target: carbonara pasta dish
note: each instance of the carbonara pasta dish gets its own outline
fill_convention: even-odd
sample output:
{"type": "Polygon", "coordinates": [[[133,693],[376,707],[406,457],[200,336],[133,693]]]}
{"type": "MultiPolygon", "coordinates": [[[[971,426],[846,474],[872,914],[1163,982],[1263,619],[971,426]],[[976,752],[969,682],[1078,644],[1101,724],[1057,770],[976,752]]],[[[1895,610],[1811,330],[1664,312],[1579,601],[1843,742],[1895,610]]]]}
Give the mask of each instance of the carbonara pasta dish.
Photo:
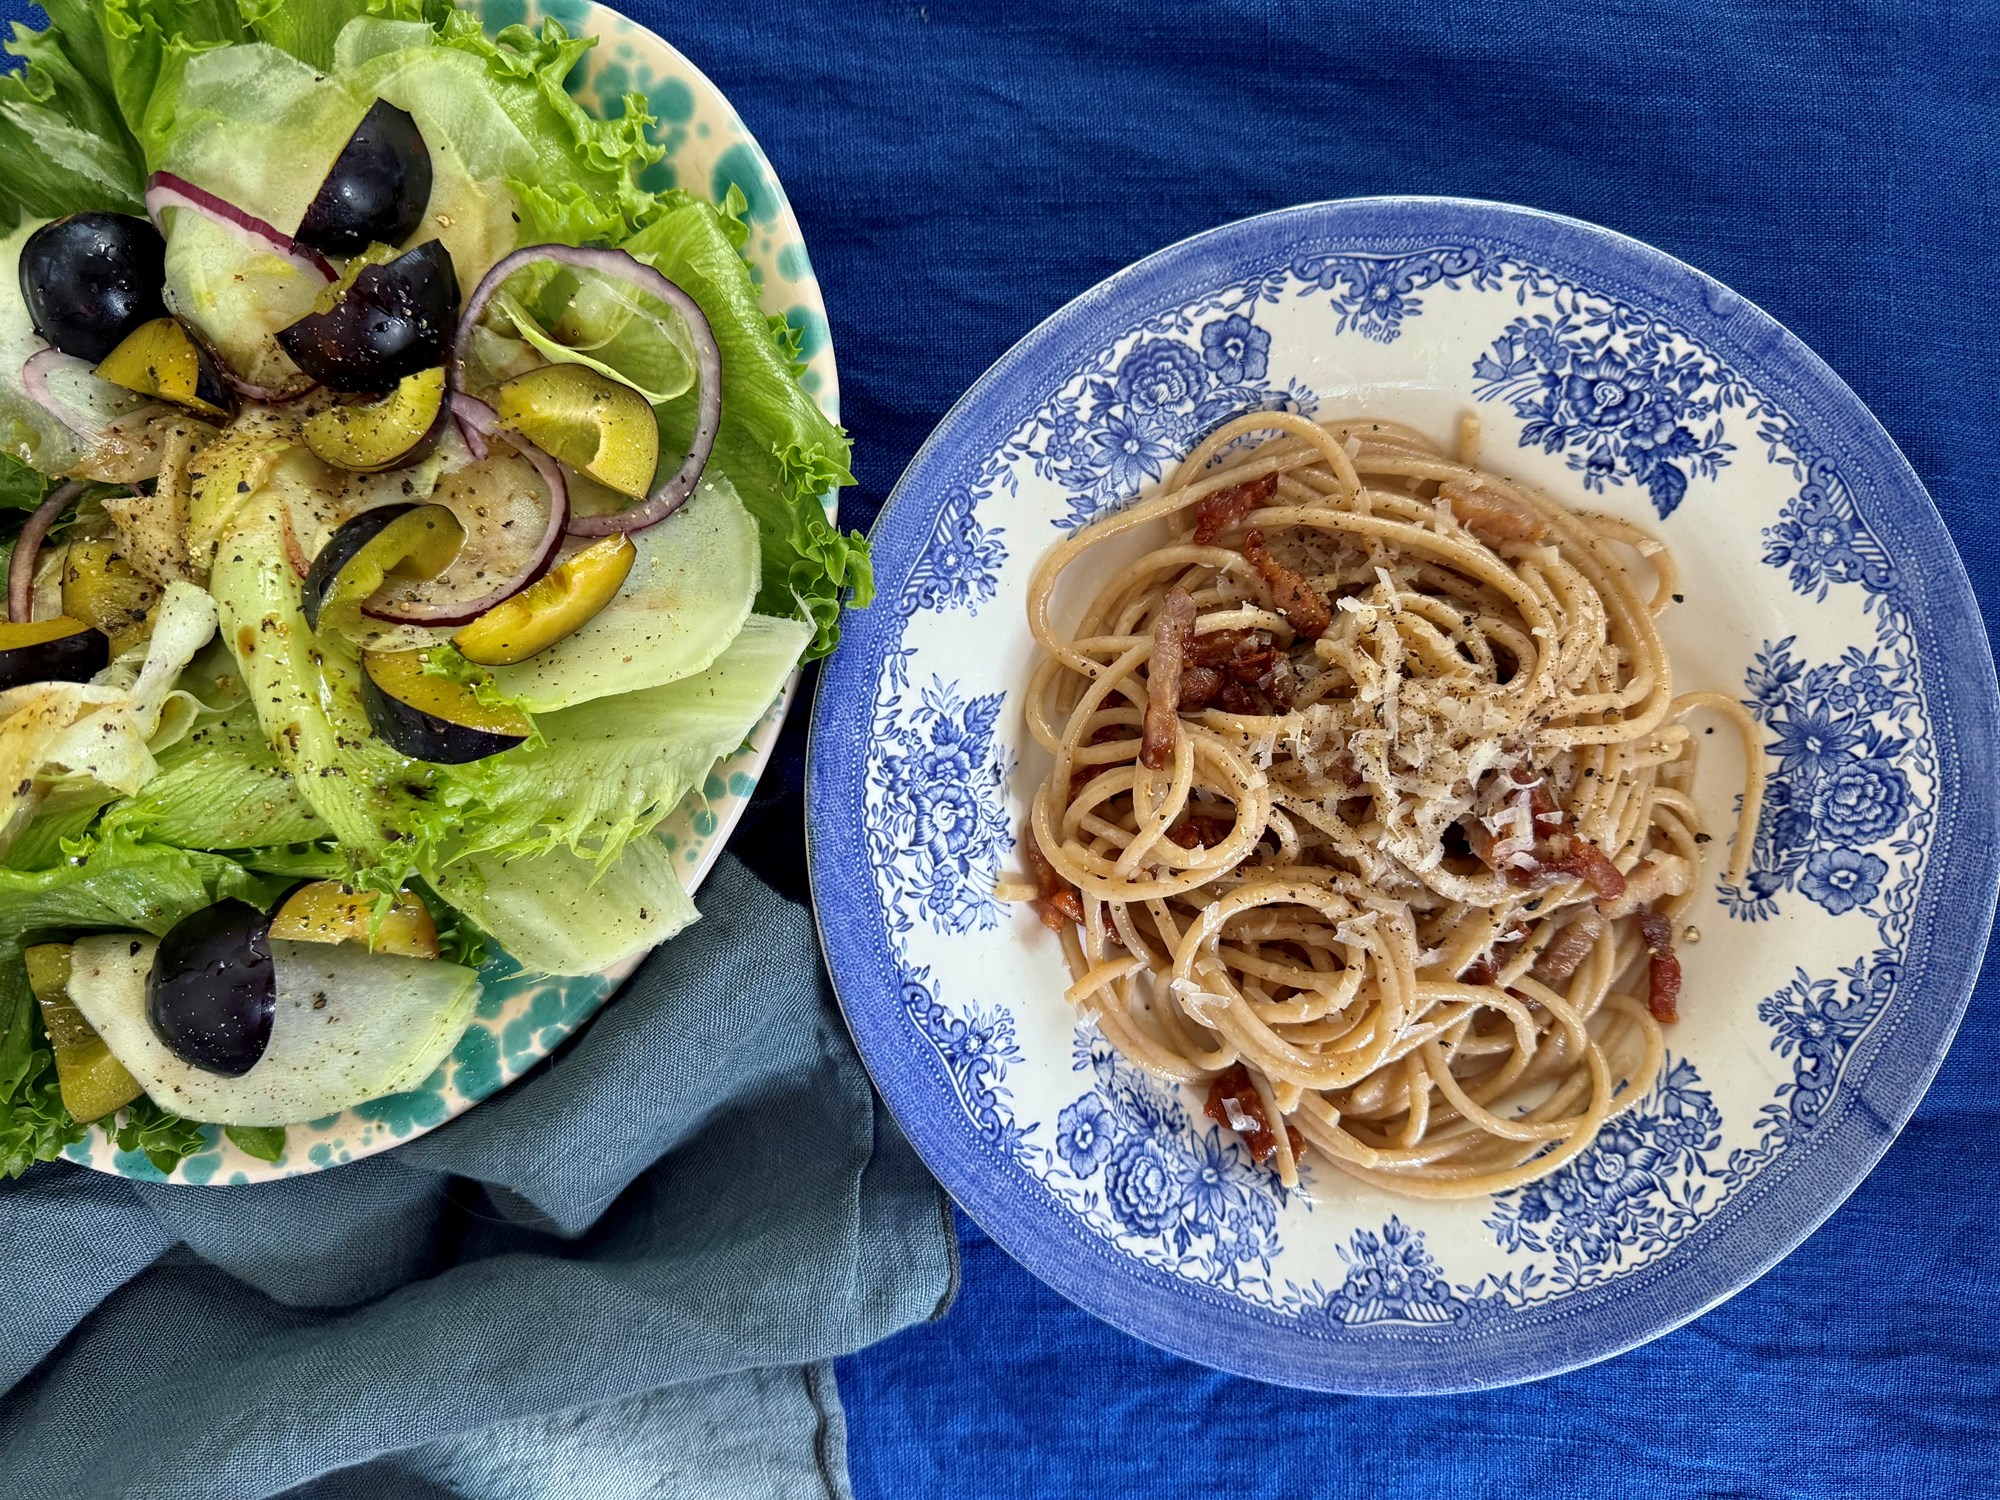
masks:
{"type": "Polygon", "coordinates": [[[1161,490],[1072,534],[1043,560],[1031,590],[1030,620],[1040,651],[1027,694],[1027,725],[1054,763],[1036,793],[1021,847],[1027,875],[1002,883],[1059,934],[1072,980],[1066,995],[1123,1053],[1160,1076],[1206,1089],[1206,1109],[1292,1187],[1304,1152],[1378,1187],[1407,1195],[1460,1198],[1503,1190],[1553,1172],[1649,1088],[1682,999],[1679,950],[1699,937],[1684,921],[1713,839],[1691,795],[1698,741],[1690,715],[1721,715],[1742,733],[1747,766],[1730,879],[1740,880],[1763,783],[1754,722],[1725,694],[1677,692],[1655,620],[1677,600],[1675,565],[1662,543],[1634,525],[1578,510],[1476,465],[1477,422],[1463,421],[1456,456],[1400,424],[1255,412],[1209,435],[1161,490]],[[1102,547],[1098,584],[1072,630],[1057,626],[1053,601],[1066,574],[1102,547]]]}

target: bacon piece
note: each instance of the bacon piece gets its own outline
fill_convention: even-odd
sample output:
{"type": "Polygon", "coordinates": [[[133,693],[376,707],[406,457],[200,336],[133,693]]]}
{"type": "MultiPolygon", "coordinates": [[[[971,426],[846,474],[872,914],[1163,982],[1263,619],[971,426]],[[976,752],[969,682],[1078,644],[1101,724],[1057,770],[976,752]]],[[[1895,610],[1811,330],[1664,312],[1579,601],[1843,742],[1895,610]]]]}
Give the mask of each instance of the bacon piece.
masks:
{"type": "Polygon", "coordinates": [[[1517,920],[1499,933],[1489,949],[1465,968],[1459,975],[1460,982],[1475,985],[1491,985],[1497,982],[1501,967],[1514,956],[1512,952],[1525,937],[1528,929],[1517,920]]]}
{"type": "Polygon", "coordinates": [[[1258,572],[1271,596],[1272,608],[1284,618],[1299,635],[1307,639],[1317,639],[1331,625],[1332,613],[1329,604],[1304,575],[1272,556],[1267,547],[1261,530],[1254,529],[1246,534],[1242,544],[1243,554],[1258,572]]]}
{"type": "Polygon", "coordinates": [[[1535,776],[1523,766],[1515,766],[1509,775],[1517,786],[1527,788],[1534,833],[1539,838],[1548,838],[1560,831],[1563,820],[1560,809],[1549,787],[1547,775],[1535,776]]]}
{"type": "Polygon", "coordinates": [[[1570,836],[1568,852],[1560,863],[1562,868],[1581,877],[1596,891],[1599,905],[1614,901],[1625,893],[1626,878],[1605,853],[1590,841],[1578,836],[1570,836]]]}
{"type": "Polygon", "coordinates": [[[1230,713],[1248,716],[1265,714],[1268,706],[1255,689],[1231,678],[1222,683],[1220,693],[1220,703],[1223,709],[1230,713]]]}
{"type": "Polygon", "coordinates": [[[1455,519],[1479,540],[1492,547],[1505,542],[1539,543],[1547,540],[1549,533],[1545,522],[1526,507],[1510,499],[1479,488],[1448,481],[1440,487],[1440,494],[1449,501],[1455,519]]]}
{"type": "Polygon", "coordinates": [[[1274,710],[1289,711],[1295,700],[1296,676],[1289,660],[1277,648],[1268,631],[1224,630],[1195,636],[1189,658],[1194,664],[1183,671],[1182,710],[1205,707],[1219,700],[1226,712],[1249,715],[1266,715],[1274,710]]]}
{"type": "Polygon", "coordinates": [[[1279,659],[1276,650],[1267,644],[1238,649],[1224,669],[1236,681],[1248,684],[1256,684],[1266,677],[1279,659]]]}
{"type": "Polygon", "coordinates": [[[1602,934],[1604,921],[1595,911],[1585,911],[1573,919],[1560,931],[1539,956],[1532,970],[1535,977],[1545,983],[1554,984],[1568,980],[1590,952],[1602,934]]]}
{"type": "Polygon", "coordinates": [[[1194,638],[1189,659],[1198,667],[1217,669],[1243,682],[1254,682],[1267,673],[1278,658],[1278,653],[1268,632],[1235,629],[1205,633],[1194,638]]]}
{"type": "MultiPolygon", "coordinates": [[[[1246,1066],[1238,1062],[1218,1075],[1211,1085],[1204,1108],[1205,1114],[1223,1128],[1235,1130],[1258,1163],[1268,1162],[1276,1155],[1277,1141],[1264,1112],[1262,1100],[1255,1088],[1246,1066]]],[[[1296,1128],[1286,1123],[1287,1138],[1295,1161],[1302,1155],[1305,1146],[1296,1128]]]]}
{"type": "Polygon", "coordinates": [[[1143,723],[1140,763],[1150,770],[1164,770],[1172,761],[1177,736],[1183,662],[1196,618],[1195,603],[1185,589],[1177,586],[1168,592],[1155,623],[1153,649],[1147,673],[1148,701],[1143,723]]]}
{"type": "Polygon", "coordinates": [[[1186,849],[1211,848],[1221,844],[1233,831],[1235,825],[1230,819],[1211,814],[1189,813],[1166,834],[1173,842],[1186,849]]]}
{"type": "Polygon", "coordinates": [[[1519,888],[1535,888],[1558,883],[1566,879],[1581,879],[1593,887],[1600,911],[1622,896],[1626,887],[1626,878],[1596,844],[1571,834],[1554,840],[1545,848],[1539,845],[1525,865],[1510,865],[1507,874],[1509,883],[1519,888]]]}
{"type": "Polygon", "coordinates": [[[1184,713],[1205,709],[1214,701],[1223,681],[1220,671],[1214,667],[1196,666],[1183,669],[1179,710],[1184,713]]]}
{"type": "Polygon", "coordinates": [[[1673,942],[1671,921],[1665,915],[1650,912],[1639,915],[1638,925],[1649,956],[1649,984],[1648,1007],[1655,1020],[1670,1025],[1678,1020],[1678,1002],[1682,985],[1682,970],[1673,942]]]}
{"type": "Polygon", "coordinates": [[[1082,924],[1084,915],[1079,892],[1064,880],[1045,856],[1031,824],[1024,828],[1019,846],[1040,894],[1034,906],[1043,924],[1053,931],[1060,931],[1070,924],[1082,924]]]}
{"type": "Polygon", "coordinates": [[[1246,629],[1227,629],[1200,634],[1195,638],[1190,655],[1195,665],[1207,667],[1220,667],[1230,662],[1237,652],[1256,639],[1256,633],[1246,629]]]}
{"type": "Polygon", "coordinates": [[[1690,887],[1692,873],[1685,859],[1676,854],[1656,852],[1634,870],[1628,878],[1623,895],[1614,902],[1599,902],[1599,909],[1607,918],[1616,919],[1653,905],[1660,900],[1681,895],[1690,887]]]}
{"type": "Polygon", "coordinates": [[[1483,954],[1464,969],[1458,977],[1461,983],[1476,986],[1490,986],[1498,979],[1499,969],[1495,955],[1489,952],[1483,954]]]}
{"type": "Polygon", "coordinates": [[[1204,498],[1195,507],[1196,523],[1193,538],[1195,545],[1212,545],[1219,535],[1238,524],[1252,511],[1269,503],[1277,491],[1277,475],[1270,475],[1221,490],[1204,498]]]}

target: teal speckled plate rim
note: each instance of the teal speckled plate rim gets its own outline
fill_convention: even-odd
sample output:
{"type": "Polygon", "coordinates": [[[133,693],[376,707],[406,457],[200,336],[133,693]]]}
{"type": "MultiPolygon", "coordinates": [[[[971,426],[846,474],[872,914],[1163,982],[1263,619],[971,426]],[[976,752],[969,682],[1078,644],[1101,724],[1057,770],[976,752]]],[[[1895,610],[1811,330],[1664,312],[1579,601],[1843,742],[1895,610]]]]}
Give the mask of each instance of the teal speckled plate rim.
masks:
{"type": "MultiPolygon", "coordinates": [[[[668,153],[643,179],[649,188],[682,190],[720,202],[732,184],[748,199],[751,234],[745,248],[768,312],[786,318],[798,332],[808,364],[802,381],[832,419],[838,420],[838,380],[823,301],[796,218],[766,155],[721,91],[677,49],[639,24],[590,0],[487,0],[475,5],[489,32],[547,17],[599,41],[570,80],[570,91],[600,114],[617,113],[628,90],[643,93],[659,123],[653,137],[668,153]]],[[[67,1149],[66,1158],[108,1173],[140,1180],[234,1185],[304,1175],[366,1157],[427,1132],[502,1089],[548,1054],[587,1020],[637,966],[636,962],[598,976],[550,979],[524,977],[509,961],[489,965],[477,1018],[451,1057],[420,1089],[290,1128],[286,1151],[275,1164],[251,1158],[208,1126],[206,1147],[169,1174],[160,1172],[140,1151],[119,1151],[101,1129],[67,1149]]],[[[723,760],[660,829],[685,886],[693,893],[725,846],[770,757],[799,682],[795,674],[742,749],[723,760]]]]}

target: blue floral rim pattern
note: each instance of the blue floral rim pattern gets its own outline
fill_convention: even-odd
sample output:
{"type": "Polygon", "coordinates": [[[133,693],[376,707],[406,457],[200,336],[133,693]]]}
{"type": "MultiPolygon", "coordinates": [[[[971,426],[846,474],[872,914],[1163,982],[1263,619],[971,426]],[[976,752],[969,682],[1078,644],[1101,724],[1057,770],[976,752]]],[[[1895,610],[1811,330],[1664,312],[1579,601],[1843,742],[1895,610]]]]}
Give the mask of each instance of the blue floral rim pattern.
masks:
{"type": "MultiPolygon", "coordinates": [[[[1173,1352],[1256,1379],[1353,1392],[1432,1394],[1539,1378],[1607,1357],[1675,1327],[1743,1288],[1805,1238],[1859,1183],[1908,1119],[1949,1046],[1983,954],[2000,868],[1994,750],[2000,717],[1990,653],[1964,568],[1914,472],[1851,390],[1773,319],[1711,279],[1638,242],[1580,222],[1504,205],[1410,197],[1309,205],[1226,226],[1173,246],[1111,278],[1033,330],[953,407],[891,495],[873,536],[881,603],[854,619],[819,685],[807,793],[810,861],[828,962],[865,1062],[909,1137],[966,1211],[1032,1272],[1100,1317],[1173,1352]],[[1747,413],[1790,431],[1800,496],[1766,532],[1765,558],[1803,595],[1853,581],[1909,635],[1907,650],[1814,666],[1769,641],[1745,685],[1794,789],[1760,825],[1750,881],[1722,897],[1733,919],[1761,921],[1788,890],[1835,916],[1864,907],[1901,948],[1898,960],[1842,970],[1849,998],[1807,974],[1754,1007],[1795,1073],[1769,1108],[1759,1148],[1704,1167],[1718,1117],[1694,1067],[1679,1060],[1604,1159],[1662,1189],[1661,1211],[1682,1213],[1655,1255],[1542,1299],[1502,1285],[1480,1298],[1451,1293],[1421,1236],[1396,1218],[1351,1238],[1346,1282],[1311,1299],[1248,1300],[1164,1269],[1067,1206],[1024,1162],[1103,1182],[1123,1229],[1188,1237],[1153,1184],[1172,1166],[1096,1099],[1139,1099],[1117,1062],[1079,1034],[1076,1067],[1101,1081],[1026,1150],[999,1079],[1018,1052],[1008,1017],[955,1014],[937,998],[949,981],[900,953],[910,910],[935,934],[992,926],[965,877],[975,848],[986,879],[1008,832],[991,796],[1012,768],[993,727],[1000,702],[912,672],[903,637],[911,615],[991,600],[1008,512],[991,505],[995,454],[1062,482],[1076,525],[1156,475],[1216,407],[1313,409],[1313,392],[1267,378],[1268,336],[1250,319],[1271,266],[1326,291],[1344,332],[1389,344],[1429,298],[1489,281],[1501,262],[1528,266],[1556,290],[1552,312],[1514,320],[1470,373],[1469,393],[1512,409],[1526,445],[1564,456],[1587,490],[1629,485],[1663,518],[1733,460],[1747,413]],[[1928,724],[1929,805],[1917,812],[1898,757],[1918,719],[1928,724]],[[912,775],[953,777],[950,795],[882,796],[881,764],[900,756],[912,775]],[[1050,392],[1082,371],[1081,426],[1048,422],[1050,392]],[[1121,343],[1133,329],[1164,329],[1179,345],[1121,343]],[[1704,1175],[1727,1192],[1696,1212],[1704,1175]],[[1246,301],[1212,297],[1214,288],[1250,288],[1246,301]]],[[[1504,1245],[1552,1242],[1566,1188],[1559,1173],[1543,1198],[1498,1204],[1487,1225],[1504,1245]]],[[[1218,1209],[1239,1193],[1220,1157],[1201,1168],[1218,1209]]],[[[1229,1234],[1257,1236],[1269,1226],[1236,1213],[1229,1234]]],[[[1037,552],[1056,534],[1009,539],[1037,552]]]]}

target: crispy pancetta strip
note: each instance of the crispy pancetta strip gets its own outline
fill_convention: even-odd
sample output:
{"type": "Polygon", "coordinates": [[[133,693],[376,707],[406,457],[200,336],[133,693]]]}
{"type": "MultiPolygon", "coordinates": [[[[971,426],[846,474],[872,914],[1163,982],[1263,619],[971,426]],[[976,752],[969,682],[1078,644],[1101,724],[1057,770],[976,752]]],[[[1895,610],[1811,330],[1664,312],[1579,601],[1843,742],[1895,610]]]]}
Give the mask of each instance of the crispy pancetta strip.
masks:
{"type": "Polygon", "coordinates": [[[1194,544],[1204,546],[1212,545],[1220,535],[1240,523],[1252,511],[1268,504],[1277,492],[1277,475],[1269,475],[1227,488],[1206,497],[1195,506],[1194,544]]]}
{"type": "Polygon", "coordinates": [[[1639,915],[1638,925],[1649,955],[1649,984],[1648,1007],[1654,1019],[1664,1025],[1678,1021],[1678,1000],[1682,985],[1682,970],[1674,945],[1670,920],[1662,914],[1649,912],[1639,915]]]}
{"type": "Polygon", "coordinates": [[[1455,481],[1447,481],[1439,487],[1439,495],[1449,501],[1454,518],[1480,541],[1492,547],[1504,542],[1541,543],[1548,539],[1549,531],[1545,522],[1526,507],[1503,496],[1455,481]]]}
{"type": "Polygon", "coordinates": [[[1242,546],[1243,553],[1260,575],[1271,597],[1272,608],[1286,619],[1298,635],[1306,639],[1318,639],[1331,624],[1332,612],[1327,601],[1303,574],[1285,564],[1270,553],[1261,530],[1254,529],[1246,534],[1242,546]]]}

